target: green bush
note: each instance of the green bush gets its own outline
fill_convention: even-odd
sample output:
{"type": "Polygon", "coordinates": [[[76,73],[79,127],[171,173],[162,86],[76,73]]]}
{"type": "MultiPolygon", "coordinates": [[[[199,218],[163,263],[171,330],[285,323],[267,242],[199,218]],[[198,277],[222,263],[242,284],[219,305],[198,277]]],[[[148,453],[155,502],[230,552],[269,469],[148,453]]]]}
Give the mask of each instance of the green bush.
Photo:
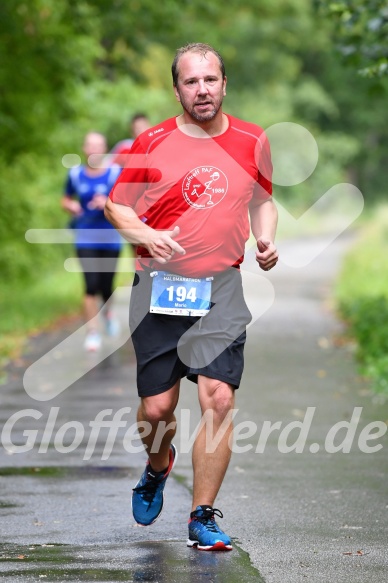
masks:
{"type": "Polygon", "coordinates": [[[367,297],[359,298],[353,301],[340,303],[340,312],[346,320],[348,324],[348,334],[357,341],[357,357],[360,363],[360,373],[371,380],[373,389],[377,392],[388,392],[388,302],[387,298],[383,296],[377,297],[367,297]]]}
{"type": "Polygon", "coordinates": [[[34,245],[27,242],[24,236],[27,230],[33,228],[63,228],[66,224],[67,219],[59,204],[64,179],[64,170],[61,166],[58,171],[51,170],[47,159],[30,153],[20,156],[10,167],[0,160],[0,204],[2,208],[0,215],[0,243],[2,251],[0,255],[0,271],[2,275],[2,282],[6,281],[11,288],[17,280],[30,281],[42,275],[42,271],[49,272],[58,265],[58,261],[64,257],[64,250],[57,245],[34,245]]]}
{"type": "Polygon", "coordinates": [[[386,324],[388,321],[388,302],[387,298],[383,296],[377,297],[369,297],[359,298],[353,301],[341,304],[340,308],[343,315],[349,323],[349,333],[357,340],[358,346],[358,355],[361,361],[371,367],[371,363],[375,360],[384,359],[388,366],[388,327],[386,324]]]}
{"type": "Polygon", "coordinates": [[[345,258],[336,289],[337,305],[341,316],[348,325],[348,333],[357,343],[357,357],[360,363],[360,373],[371,380],[372,387],[375,391],[388,393],[388,271],[386,267],[386,259],[388,251],[388,210],[387,206],[382,205],[377,208],[364,225],[357,242],[345,258]]]}

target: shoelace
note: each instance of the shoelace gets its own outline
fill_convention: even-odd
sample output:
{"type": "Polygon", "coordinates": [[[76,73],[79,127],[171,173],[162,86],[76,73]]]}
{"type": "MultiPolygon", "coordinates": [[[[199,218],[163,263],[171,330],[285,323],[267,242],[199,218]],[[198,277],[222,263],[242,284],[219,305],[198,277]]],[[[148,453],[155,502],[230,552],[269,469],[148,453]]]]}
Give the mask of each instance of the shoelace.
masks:
{"type": "Polygon", "coordinates": [[[152,503],[156,493],[158,487],[161,480],[158,480],[147,477],[146,483],[144,485],[133,488],[133,491],[137,492],[142,495],[142,498],[149,504],[149,508],[152,503]]]}
{"type": "Polygon", "coordinates": [[[206,526],[209,530],[213,532],[218,533],[220,530],[218,526],[215,521],[215,515],[223,519],[223,513],[218,509],[214,508],[211,510],[203,510],[203,515],[200,516],[196,515],[193,518],[197,520],[206,526]]]}

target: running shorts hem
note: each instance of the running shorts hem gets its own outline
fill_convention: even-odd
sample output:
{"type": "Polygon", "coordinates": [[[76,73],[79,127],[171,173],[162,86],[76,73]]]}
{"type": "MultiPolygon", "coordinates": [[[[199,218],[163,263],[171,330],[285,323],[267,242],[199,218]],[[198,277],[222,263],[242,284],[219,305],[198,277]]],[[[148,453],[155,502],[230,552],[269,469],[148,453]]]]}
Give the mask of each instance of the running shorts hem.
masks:
{"type": "Polygon", "coordinates": [[[230,385],[235,389],[239,388],[241,380],[241,377],[237,378],[231,378],[224,375],[216,371],[212,372],[211,370],[191,369],[187,374],[187,379],[194,383],[198,383],[198,374],[206,377],[224,382],[230,385]]]}
{"type": "Polygon", "coordinates": [[[171,380],[166,383],[157,387],[153,388],[142,389],[142,388],[138,386],[138,397],[142,398],[161,394],[172,388],[175,384],[178,381],[187,374],[183,371],[182,374],[171,380]]]}
{"type": "Polygon", "coordinates": [[[232,379],[215,371],[213,374],[210,370],[205,371],[197,370],[194,369],[187,372],[188,373],[183,372],[181,376],[174,379],[156,388],[152,388],[142,389],[138,387],[138,395],[140,398],[144,398],[161,394],[167,391],[173,387],[177,381],[186,376],[189,381],[197,384],[198,380],[198,375],[200,375],[226,383],[230,385],[235,389],[238,389],[240,385],[241,379],[234,378],[232,379]]]}

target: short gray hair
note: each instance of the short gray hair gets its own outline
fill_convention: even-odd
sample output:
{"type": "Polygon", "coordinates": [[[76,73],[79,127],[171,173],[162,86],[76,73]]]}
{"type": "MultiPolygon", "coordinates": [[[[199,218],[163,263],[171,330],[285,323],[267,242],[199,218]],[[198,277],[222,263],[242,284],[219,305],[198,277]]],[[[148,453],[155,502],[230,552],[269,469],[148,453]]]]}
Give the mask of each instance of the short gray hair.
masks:
{"type": "Polygon", "coordinates": [[[206,53],[208,52],[212,53],[218,58],[223,80],[225,77],[225,67],[224,62],[220,54],[214,48],[207,44],[201,43],[190,43],[178,49],[177,50],[173,61],[171,70],[172,70],[173,85],[176,87],[178,83],[178,63],[181,56],[187,52],[198,53],[206,58],[206,53]]]}

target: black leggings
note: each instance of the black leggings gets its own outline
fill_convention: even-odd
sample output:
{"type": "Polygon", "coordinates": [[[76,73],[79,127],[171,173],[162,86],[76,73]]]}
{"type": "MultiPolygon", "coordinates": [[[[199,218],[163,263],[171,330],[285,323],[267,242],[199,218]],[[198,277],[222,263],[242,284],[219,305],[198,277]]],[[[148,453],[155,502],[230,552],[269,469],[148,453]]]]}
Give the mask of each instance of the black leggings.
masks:
{"type": "Polygon", "coordinates": [[[85,287],[85,293],[92,296],[100,294],[105,304],[113,293],[113,280],[115,273],[117,261],[120,251],[118,250],[113,250],[86,248],[77,248],[77,254],[79,259],[84,273],[85,287]]]}

